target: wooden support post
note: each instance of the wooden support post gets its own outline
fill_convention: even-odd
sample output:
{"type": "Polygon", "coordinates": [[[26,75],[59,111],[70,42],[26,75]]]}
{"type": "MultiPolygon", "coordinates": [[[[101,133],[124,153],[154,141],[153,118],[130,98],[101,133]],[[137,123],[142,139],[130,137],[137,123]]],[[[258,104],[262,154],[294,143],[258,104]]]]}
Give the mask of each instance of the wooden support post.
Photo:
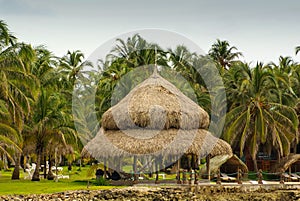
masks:
{"type": "Polygon", "coordinates": [[[210,173],[210,156],[209,153],[206,157],[206,166],[208,178],[208,182],[209,181],[211,180],[210,173]]]}
{"type": "Polygon", "coordinates": [[[159,163],[158,165],[159,158],[156,158],[155,164],[155,168],[156,174],[155,184],[159,184],[159,163]]]}
{"type": "Polygon", "coordinates": [[[194,184],[197,185],[198,183],[198,173],[196,169],[195,171],[194,178],[195,176],[194,184]]]}
{"type": "Polygon", "coordinates": [[[180,157],[177,161],[177,184],[181,184],[180,175],[180,157]]]}
{"type": "Polygon", "coordinates": [[[137,158],[138,157],[134,156],[133,167],[134,181],[135,184],[138,183],[137,167],[137,158]]]}
{"type": "Polygon", "coordinates": [[[195,183],[195,171],[192,169],[191,168],[190,175],[190,179],[189,183],[190,185],[194,185],[195,183]]]}
{"type": "Polygon", "coordinates": [[[258,184],[263,184],[262,180],[263,178],[262,171],[263,170],[259,169],[258,176],[258,184]]]}
{"type": "Polygon", "coordinates": [[[237,179],[238,184],[242,184],[242,172],[240,168],[238,168],[237,179]]]}
{"type": "Polygon", "coordinates": [[[221,185],[221,178],[220,174],[221,174],[220,168],[218,168],[217,173],[217,182],[215,182],[219,185],[221,185]]]}
{"type": "Polygon", "coordinates": [[[194,182],[196,184],[198,184],[198,174],[197,170],[199,170],[199,157],[197,155],[193,155],[194,157],[193,161],[194,165],[193,163],[193,168],[195,172],[194,179],[195,179],[194,182]]]}
{"type": "Polygon", "coordinates": [[[280,184],[284,184],[284,178],[283,173],[284,175],[284,170],[281,170],[280,177],[280,184]]]}
{"type": "Polygon", "coordinates": [[[187,184],[187,178],[186,174],[187,172],[184,168],[182,178],[182,182],[183,184],[187,184]]]}
{"type": "Polygon", "coordinates": [[[105,157],[104,162],[104,176],[103,174],[105,180],[106,178],[107,180],[107,161],[105,157]]]}

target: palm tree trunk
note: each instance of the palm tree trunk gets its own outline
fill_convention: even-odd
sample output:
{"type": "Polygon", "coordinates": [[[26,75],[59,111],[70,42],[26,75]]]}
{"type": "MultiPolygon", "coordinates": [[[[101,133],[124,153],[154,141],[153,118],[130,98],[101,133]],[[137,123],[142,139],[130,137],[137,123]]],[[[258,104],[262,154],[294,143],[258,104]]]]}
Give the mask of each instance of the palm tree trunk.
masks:
{"type": "Polygon", "coordinates": [[[46,156],[44,153],[44,161],[43,159],[44,165],[44,179],[48,178],[47,177],[47,163],[46,156]]]}
{"type": "Polygon", "coordinates": [[[34,173],[32,177],[32,181],[40,181],[39,172],[41,161],[42,153],[42,149],[40,148],[39,147],[36,154],[37,156],[37,160],[36,167],[34,173]]]}
{"type": "Polygon", "coordinates": [[[54,180],[55,177],[52,171],[52,158],[50,154],[49,156],[49,168],[47,176],[48,181],[49,180],[54,180]]]}
{"type": "Polygon", "coordinates": [[[20,178],[20,154],[17,153],[15,159],[15,165],[14,170],[12,174],[12,178],[10,179],[15,180],[19,180],[20,178]]]}
{"type": "Polygon", "coordinates": [[[258,169],[257,162],[256,158],[252,158],[254,167],[254,171],[257,172],[258,172],[258,169]]]}
{"type": "Polygon", "coordinates": [[[5,171],[9,169],[8,166],[8,159],[6,154],[4,154],[2,158],[3,158],[3,168],[5,171]]]}

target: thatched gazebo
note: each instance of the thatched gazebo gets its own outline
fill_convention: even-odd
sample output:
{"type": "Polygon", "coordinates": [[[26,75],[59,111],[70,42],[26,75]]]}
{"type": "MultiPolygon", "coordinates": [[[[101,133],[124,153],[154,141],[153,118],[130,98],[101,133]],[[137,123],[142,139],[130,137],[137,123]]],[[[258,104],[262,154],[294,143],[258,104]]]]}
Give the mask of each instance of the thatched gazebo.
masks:
{"type": "MultiPolygon", "coordinates": [[[[215,157],[210,160],[210,172],[212,175],[216,175],[217,174],[219,170],[223,173],[227,173],[231,174],[236,173],[240,170],[239,169],[241,170],[243,174],[248,174],[248,168],[244,162],[236,155],[235,154],[233,155],[219,155],[215,157]]],[[[207,170],[205,166],[200,170],[201,175],[202,174],[206,174],[207,172],[207,170]]]]}
{"type": "MultiPolygon", "coordinates": [[[[133,157],[133,169],[135,176],[137,173],[136,159],[143,156],[155,158],[159,160],[170,158],[170,161],[178,161],[176,165],[180,166],[180,159],[182,155],[191,155],[196,162],[200,159],[207,156],[212,157],[219,155],[232,155],[232,151],[230,145],[224,141],[215,137],[207,130],[209,125],[209,116],[207,112],[185,95],[171,83],[163,78],[155,71],[150,77],[130,91],[119,103],[112,107],[103,114],[102,119],[101,128],[96,136],[84,147],[90,154],[97,159],[103,159],[103,161],[110,159],[116,159],[117,162],[120,158],[133,157]]],[[[158,164],[156,163],[156,173],[158,170],[158,164]]]]}

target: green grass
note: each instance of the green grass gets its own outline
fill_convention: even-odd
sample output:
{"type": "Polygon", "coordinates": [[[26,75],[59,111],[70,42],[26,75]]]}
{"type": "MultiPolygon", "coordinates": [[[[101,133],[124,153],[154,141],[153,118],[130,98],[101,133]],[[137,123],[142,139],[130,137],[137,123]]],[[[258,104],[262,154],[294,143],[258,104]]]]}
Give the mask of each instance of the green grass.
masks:
{"type": "MultiPolygon", "coordinates": [[[[73,171],[69,173],[66,171],[62,174],[66,175],[70,175],[70,179],[59,179],[58,182],[50,181],[46,179],[42,179],[38,182],[33,182],[29,180],[23,180],[24,176],[22,170],[20,173],[20,180],[11,180],[11,176],[12,172],[8,172],[0,171],[0,195],[27,194],[40,194],[49,193],[62,192],[72,190],[81,190],[86,189],[84,190],[110,189],[115,187],[113,186],[96,186],[94,176],[90,177],[87,177],[87,171],[88,167],[84,167],[81,171],[76,171],[77,167],[74,167],[73,171]],[[89,181],[89,188],[86,187],[89,181]]],[[[68,170],[65,166],[64,170],[68,170]]]]}

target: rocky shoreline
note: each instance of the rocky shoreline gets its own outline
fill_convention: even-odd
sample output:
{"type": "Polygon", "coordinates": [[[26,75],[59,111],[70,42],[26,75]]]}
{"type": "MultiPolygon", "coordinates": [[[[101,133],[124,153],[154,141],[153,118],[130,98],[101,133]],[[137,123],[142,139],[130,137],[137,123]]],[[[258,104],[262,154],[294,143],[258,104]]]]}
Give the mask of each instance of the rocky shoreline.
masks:
{"type": "Polygon", "coordinates": [[[149,200],[162,201],[168,200],[175,201],[187,200],[220,201],[225,201],[229,200],[236,201],[244,200],[259,201],[283,201],[300,200],[300,190],[290,190],[286,189],[270,190],[261,189],[249,192],[242,191],[237,188],[231,188],[227,189],[221,186],[222,187],[206,188],[201,188],[197,189],[193,188],[171,187],[130,187],[118,189],[102,190],[89,190],[71,191],[51,194],[31,195],[10,195],[0,196],[0,201],[6,201],[10,200],[19,201],[64,201],[91,201],[112,200],[121,201],[125,200],[129,201],[145,201],[149,200]]]}

